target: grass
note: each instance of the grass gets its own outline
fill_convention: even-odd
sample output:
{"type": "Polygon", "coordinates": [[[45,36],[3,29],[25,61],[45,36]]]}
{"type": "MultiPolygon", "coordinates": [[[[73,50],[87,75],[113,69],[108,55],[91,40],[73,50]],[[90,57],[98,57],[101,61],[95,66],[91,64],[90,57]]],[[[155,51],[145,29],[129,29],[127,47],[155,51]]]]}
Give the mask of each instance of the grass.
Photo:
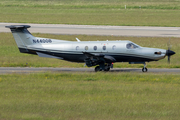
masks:
{"type": "Polygon", "coordinates": [[[179,19],[180,19],[179,13],[180,7],[180,2],[176,0],[170,0],[172,1],[165,0],[161,1],[149,0],[144,1],[138,0],[133,1],[133,0],[126,1],[122,0],[121,1],[117,0],[111,0],[113,1],[105,0],[92,1],[78,0],[72,0],[74,1],[68,0],[59,1],[57,0],[47,1],[37,0],[39,1],[31,0],[27,1],[23,0],[7,0],[9,1],[0,0],[0,9],[1,7],[0,16],[0,22],[24,23],[32,23],[63,24],[74,24],[103,25],[107,25],[140,26],[174,26],[179,27],[180,23],[179,19]],[[124,10],[124,5],[126,5],[128,9],[124,10]],[[140,7],[138,7],[141,6],[141,10],[140,7]]]}
{"type": "Polygon", "coordinates": [[[44,0],[27,0],[29,1],[23,0],[0,0],[1,2],[0,6],[4,6],[8,7],[11,6],[16,6],[21,7],[19,6],[28,7],[42,7],[51,8],[55,8],[59,7],[64,8],[101,8],[112,9],[110,8],[119,9],[123,9],[125,8],[125,4],[129,9],[137,9],[141,8],[150,9],[180,9],[180,5],[178,0],[170,0],[172,1],[166,0],[128,0],[97,0],[90,0],[92,1],[84,0],[60,0],[62,1],[56,0],[50,0],[52,1],[44,0]]]}
{"type": "MultiPolygon", "coordinates": [[[[0,67],[27,67],[25,66],[32,67],[83,67],[85,63],[76,63],[60,60],[49,58],[42,58],[34,55],[24,54],[20,53],[18,49],[14,39],[11,33],[0,33],[0,59],[0,67]]],[[[145,47],[149,47],[167,49],[167,44],[169,40],[169,38],[151,37],[133,37],[113,36],[98,36],[78,35],[58,35],[46,34],[42,34],[36,33],[38,34],[32,34],[35,36],[58,39],[69,40],[74,41],[77,36],[80,40],[84,41],[101,40],[129,40],[141,46],[145,47]],[[152,42],[152,41],[156,41],[157,42],[152,42]]],[[[171,38],[171,40],[172,50],[176,52],[176,54],[171,57],[171,64],[167,64],[167,58],[164,59],[156,62],[152,62],[148,63],[147,62],[148,68],[180,68],[180,62],[179,64],[180,56],[180,47],[179,38],[171,38]]],[[[119,68],[129,67],[130,68],[140,68],[144,66],[142,65],[130,65],[127,63],[116,63],[115,62],[114,67],[119,68]]]]}
{"type": "Polygon", "coordinates": [[[128,119],[139,120],[150,120],[154,119],[163,120],[170,120],[168,119],[178,120],[180,116],[179,114],[180,100],[179,91],[180,93],[180,75],[162,74],[158,74],[150,73],[146,74],[138,73],[39,73],[37,74],[28,74],[22,75],[18,74],[0,75],[0,109],[0,119],[7,119],[20,120],[24,119],[33,120],[51,120],[64,119],[69,120],[73,119],[84,120],[98,120],[100,119],[107,120],[111,119],[116,120],[124,120],[128,119]]]}

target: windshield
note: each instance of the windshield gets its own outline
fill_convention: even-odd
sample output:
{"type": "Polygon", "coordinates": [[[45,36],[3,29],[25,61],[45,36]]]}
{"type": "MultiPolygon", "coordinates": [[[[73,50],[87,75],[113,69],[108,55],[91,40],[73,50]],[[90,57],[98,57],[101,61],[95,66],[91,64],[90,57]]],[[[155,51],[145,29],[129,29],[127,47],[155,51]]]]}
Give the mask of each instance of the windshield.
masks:
{"type": "Polygon", "coordinates": [[[135,49],[140,47],[132,43],[128,43],[126,46],[127,49],[135,49]]]}

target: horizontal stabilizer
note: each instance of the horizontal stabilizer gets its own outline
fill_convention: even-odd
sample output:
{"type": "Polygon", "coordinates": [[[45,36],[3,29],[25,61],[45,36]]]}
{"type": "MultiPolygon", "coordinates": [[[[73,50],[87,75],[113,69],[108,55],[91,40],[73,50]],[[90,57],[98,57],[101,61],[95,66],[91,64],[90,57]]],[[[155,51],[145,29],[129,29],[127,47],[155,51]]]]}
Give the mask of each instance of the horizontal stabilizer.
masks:
{"type": "Polygon", "coordinates": [[[30,28],[32,26],[26,25],[13,25],[9,26],[5,26],[6,28],[15,29],[19,29],[30,28]]]}

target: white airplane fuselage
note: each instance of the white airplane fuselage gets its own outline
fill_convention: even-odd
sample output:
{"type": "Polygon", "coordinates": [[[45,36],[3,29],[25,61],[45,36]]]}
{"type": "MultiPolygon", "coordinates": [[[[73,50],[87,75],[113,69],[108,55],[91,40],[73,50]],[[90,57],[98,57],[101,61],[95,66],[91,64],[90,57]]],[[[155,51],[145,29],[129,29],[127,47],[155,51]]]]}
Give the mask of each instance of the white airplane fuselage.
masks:
{"type": "MultiPolygon", "coordinates": [[[[110,56],[113,56],[116,60],[116,62],[137,62],[135,61],[141,62],[145,61],[147,62],[152,61],[156,61],[162,59],[166,56],[166,50],[163,49],[153,48],[142,47],[138,46],[138,48],[134,49],[127,49],[126,46],[129,43],[133,43],[130,41],[119,40],[117,41],[90,41],[74,42],[70,41],[60,40],[51,39],[52,42],[51,43],[43,42],[45,43],[38,42],[31,44],[33,45],[29,45],[26,47],[30,50],[36,50],[37,52],[50,53],[53,55],[53,54],[61,59],[74,62],[84,62],[84,60],[86,57],[83,53],[88,52],[86,53],[98,54],[102,54],[110,56]],[[158,52],[161,51],[161,54],[153,54],[158,51],[158,52]],[[94,50],[94,46],[98,47],[96,48],[98,49],[94,50]],[[102,49],[105,45],[106,49],[102,49]]],[[[35,38],[36,41],[44,40],[47,38],[35,38]]]]}

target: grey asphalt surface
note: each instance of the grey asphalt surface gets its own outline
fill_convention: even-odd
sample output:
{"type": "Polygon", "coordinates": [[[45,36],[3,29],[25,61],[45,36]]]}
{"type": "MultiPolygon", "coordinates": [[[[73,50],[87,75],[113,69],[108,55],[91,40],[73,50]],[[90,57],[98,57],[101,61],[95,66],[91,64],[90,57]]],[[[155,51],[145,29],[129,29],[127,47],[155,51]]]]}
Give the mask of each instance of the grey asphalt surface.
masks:
{"type": "MultiPolygon", "coordinates": [[[[27,73],[27,74],[29,73],[46,72],[50,71],[48,72],[55,72],[59,73],[64,72],[94,72],[94,68],[59,68],[43,67],[39,68],[29,67],[0,67],[0,74],[11,74],[15,73],[22,74],[27,73]]],[[[170,69],[164,68],[166,69],[162,68],[164,69],[149,68],[148,71],[148,73],[161,73],[170,74],[168,73],[173,74],[180,74],[180,69],[170,69]]],[[[114,68],[109,71],[110,72],[125,72],[140,73],[144,73],[141,70],[141,68],[114,68]]]]}
{"type": "Polygon", "coordinates": [[[74,25],[56,24],[38,24],[12,23],[0,23],[0,32],[10,32],[10,30],[6,28],[5,27],[5,26],[12,25],[29,25],[32,27],[28,30],[32,33],[42,33],[59,34],[63,34],[76,35],[80,34],[89,35],[105,35],[124,36],[130,36],[149,37],[180,37],[180,27],[155,27],[137,26],[111,26],[93,25],[74,25]]]}

